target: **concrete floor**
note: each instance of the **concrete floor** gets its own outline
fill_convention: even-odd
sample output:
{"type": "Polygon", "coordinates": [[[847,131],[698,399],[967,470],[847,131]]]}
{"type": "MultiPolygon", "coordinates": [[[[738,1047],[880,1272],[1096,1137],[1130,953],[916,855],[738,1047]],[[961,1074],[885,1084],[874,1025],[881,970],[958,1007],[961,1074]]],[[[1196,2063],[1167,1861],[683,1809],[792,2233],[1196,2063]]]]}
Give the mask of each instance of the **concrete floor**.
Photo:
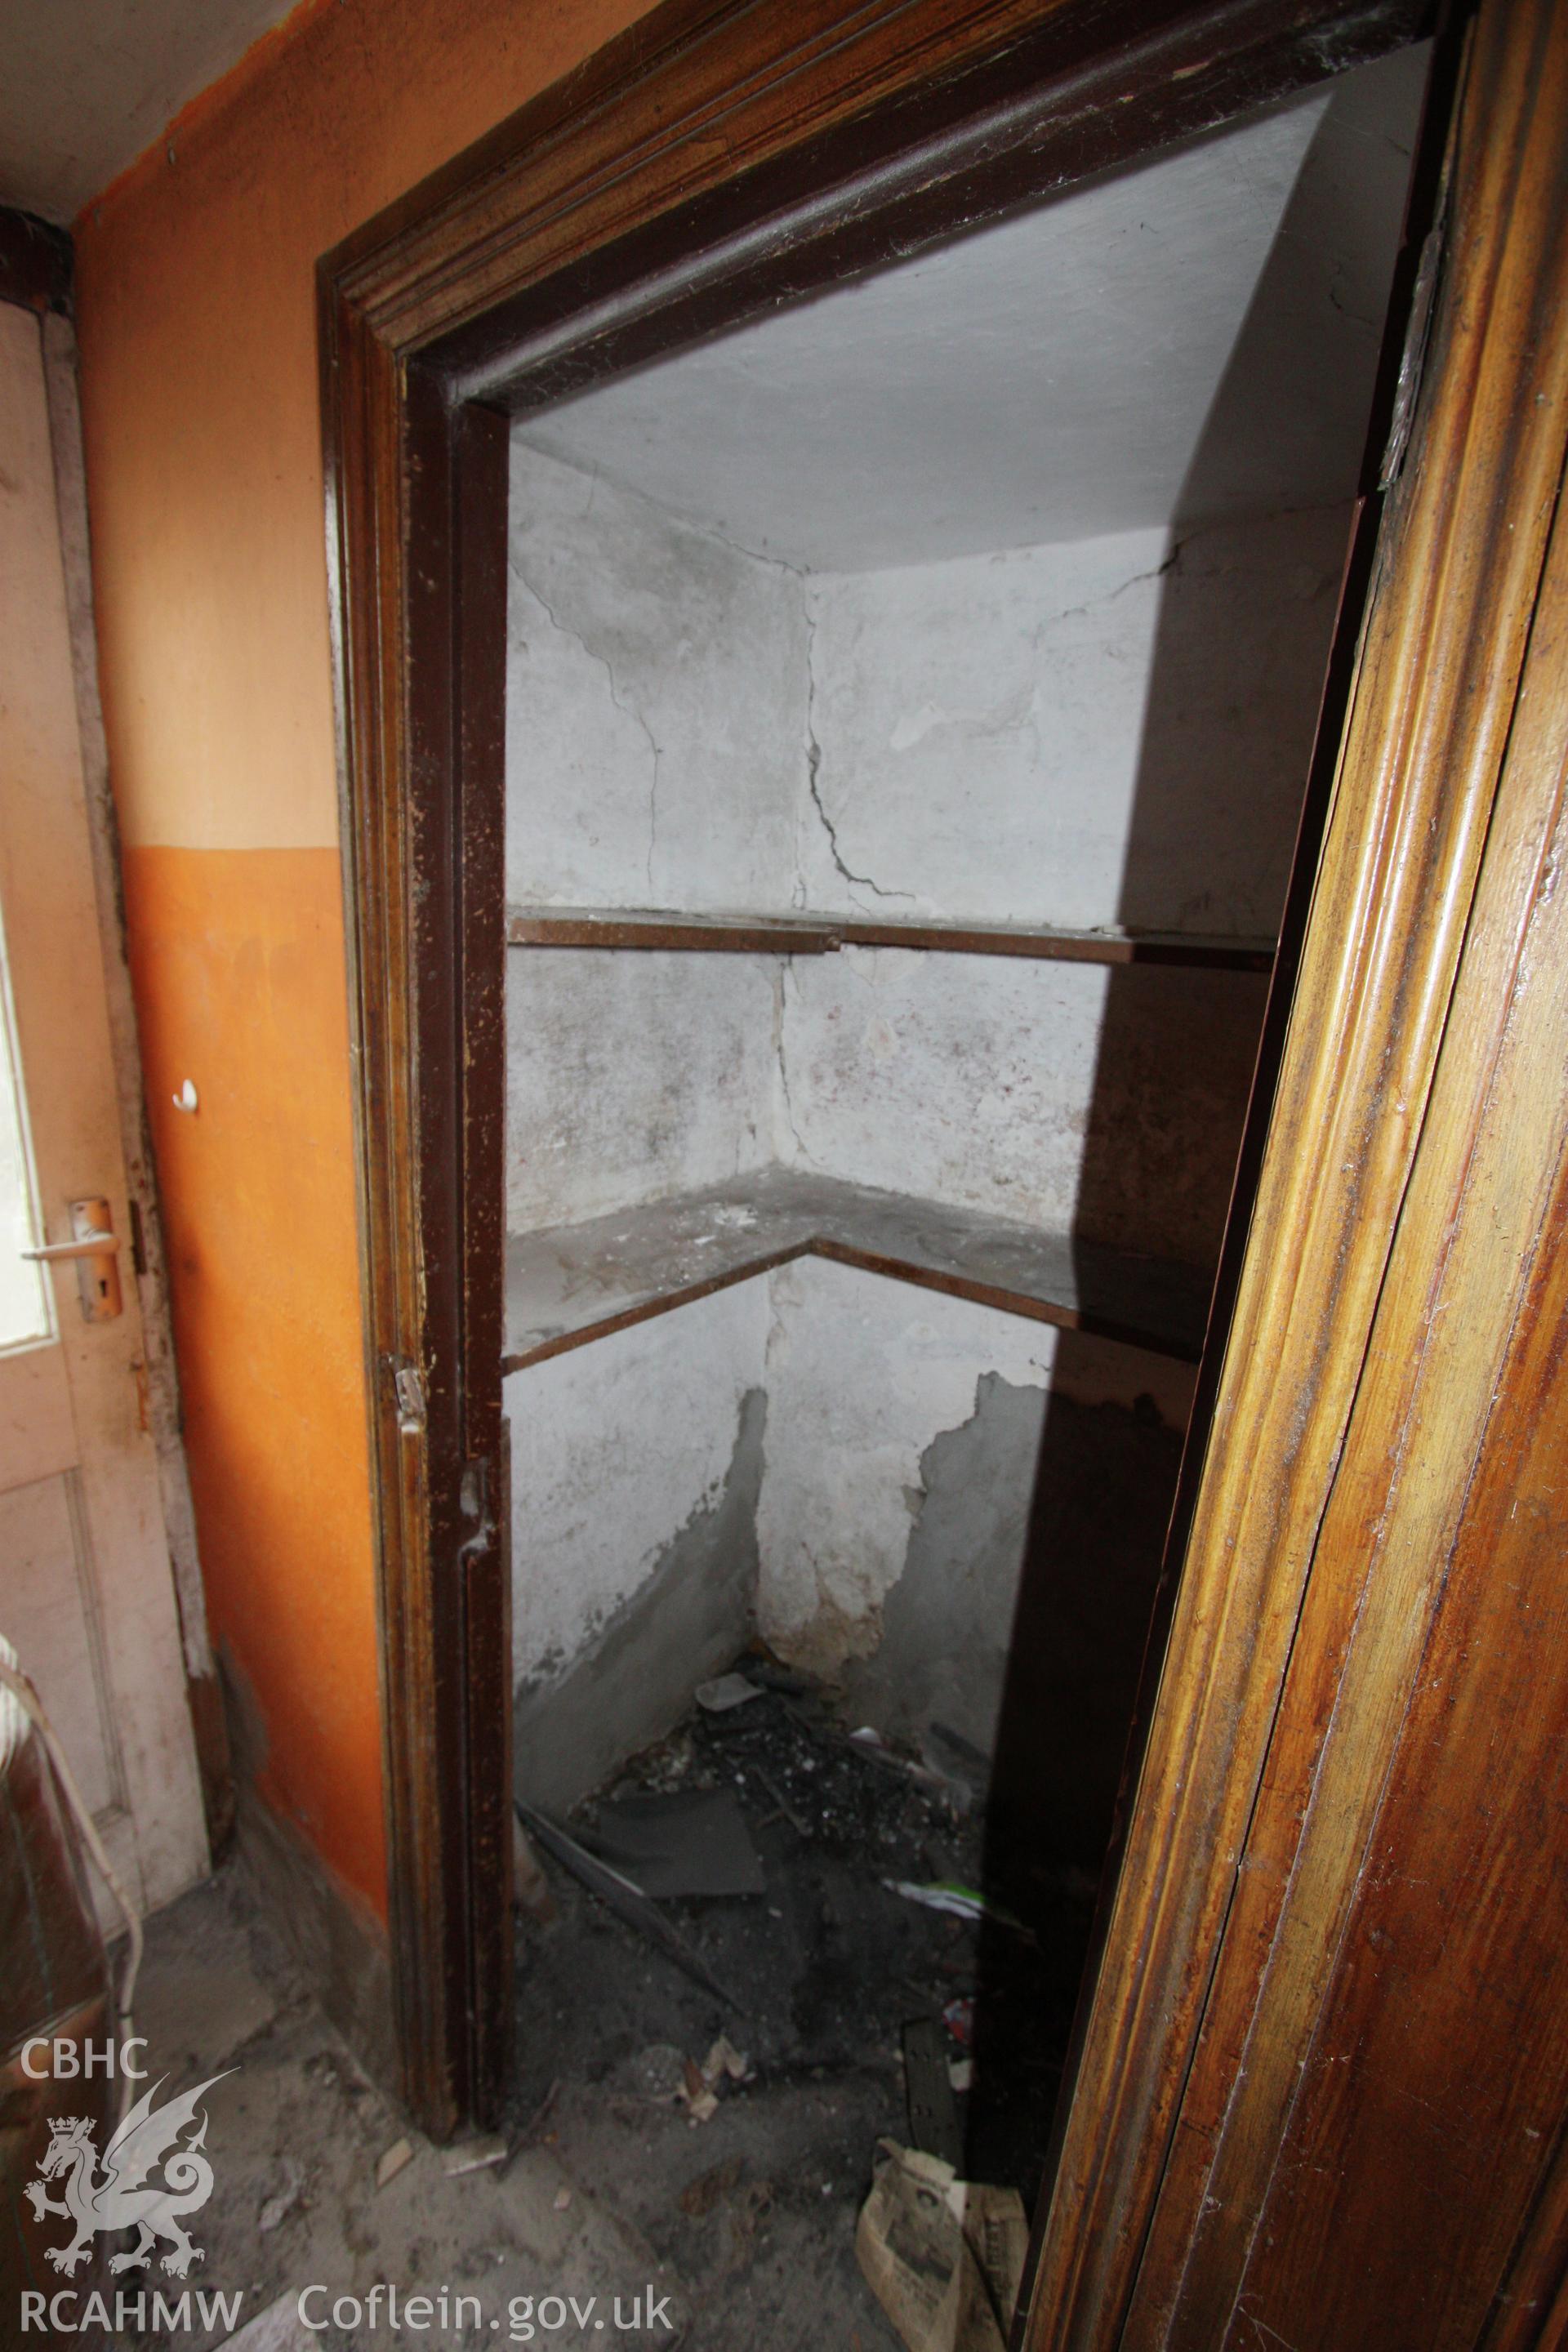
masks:
{"type": "Polygon", "coordinates": [[[685,2346],[712,2352],[896,2352],[897,2340],[858,2273],[852,2239],[877,2133],[899,2115],[903,2095],[896,2050],[879,2052],[857,2076],[790,2083],[776,2099],[732,2095],[705,2126],[649,2096],[636,2057],[561,2083],[543,2124],[504,2169],[449,2178],[443,2151],[424,2142],[362,2073],[319,2010],[238,1872],[231,1868],[153,1921],[136,2011],[150,2065],[179,2088],[221,2073],[205,2100],[215,2191],[191,2229],[205,2255],[184,2284],[143,2271],[117,2285],[244,2296],[226,2322],[171,2332],[153,2325],[122,2329],[118,2344],[217,2347],[240,2327],[243,2352],[400,2343],[472,2347],[519,2342],[685,2346]],[[435,2302],[427,2321],[393,2331],[384,2294],[373,2317],[369,2298],[376,2285],[435,2302]],[[415,2151],[402,2171],[378,2189],[377,2164],[406,2135],[415,2151]],[[298,2325],[296,2297],[315,2286],[304,2307],[315,2332],[298,2325]]]}

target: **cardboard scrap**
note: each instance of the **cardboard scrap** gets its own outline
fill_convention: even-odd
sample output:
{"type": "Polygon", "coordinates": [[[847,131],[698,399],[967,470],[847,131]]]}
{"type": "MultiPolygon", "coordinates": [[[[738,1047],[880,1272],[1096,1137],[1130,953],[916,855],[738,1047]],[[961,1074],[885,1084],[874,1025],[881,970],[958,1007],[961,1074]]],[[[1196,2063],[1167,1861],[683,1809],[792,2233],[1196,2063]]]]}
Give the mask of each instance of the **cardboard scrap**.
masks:
{"type": "Polygon", "coordinates": [[[685,2101],[693,2123],[706,2123],[718,2109],[718,2090],[725,2080],[740,2083],[749,2080],[752,2071],[749,2056],[735,2050],[726,2036],[721,2036],[714,2042],[700,2066],[689,2057],[683,2059],[683,2082],[678,2095],[685,2101]]]}
{"type": "Polygon", "coordinates": [[[863,2273],[910,2352],[1005,2352],[1026,2254],[1029,2227],[1018,2192],[961,2180],[952,2166],[932,2156],[882,2139],[874,2160],[872,2188],[857,2225],[857,2252],[863,2273]]]}
{"type": "Polygon", "coordinates": [[[695,1949],[632,1879],[590,1852],[560,1825],[529,1805],[521,1798],[514,1798],[514,1810],[540,1843],[618,1916],[638,1929],[682,1970],[738,2012],[742,2004],[720,1983],[695,1949]]]}

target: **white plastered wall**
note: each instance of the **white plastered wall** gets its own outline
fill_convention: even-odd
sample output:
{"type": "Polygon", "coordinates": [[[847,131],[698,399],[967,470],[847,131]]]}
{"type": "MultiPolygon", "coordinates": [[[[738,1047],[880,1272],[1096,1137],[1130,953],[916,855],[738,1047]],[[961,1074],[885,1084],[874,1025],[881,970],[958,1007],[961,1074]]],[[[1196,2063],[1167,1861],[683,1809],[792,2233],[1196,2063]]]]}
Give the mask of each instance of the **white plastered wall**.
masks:
{"type": "Polygon", "coordinates": [[[529,905],[725,910],[781,904],[788,893],[805,721],[805,613],[799,575],[732,549],[633,493],[538,454],[514,436],[510,462],[506,842],[509,896],[529,905]]]}
{"type": "Polygon", "coordinates": [[[773,958],[569,949],[513,952],[508,958],[508,1227],[513,1232],[585,1220],[630,1204],[717,1182],[768,1163],[774,1155],[780,971],[773,958]]]}
{"type": "MultiPolygon", "coordinates": [[[[1277,920],[1337,588],[1346,512],[1322,509],[1174,536],[1162,530],[867,574],[803,576],[514,444],[508,831],[509,894],[517,904],[845,913],[1266,934],[1277,920]]],[[[510,955],[508,1218],[512,1229],[578,1220],[780,1161],[1196,1259],[1215,1247],[1263,993],[1258,978],[876,950],[798,959],[547,950],[510,955]]],[[[511,1378],[520,1676],[558,1670],[648,1577],[731,1457],[740,1393],[761,1381],[769,1398],[759,1523],[761,1622],[784,1649],[824,1665],[866,1651],[902,1560],[924,1449],[973,1413],[981,1373],[1042,1387],[1060,1372],[1049,1328],[811,1261],[511,1378]]],[[[1179,1423],[1187,1375],[1132,1351],[1073,1342],[1077,1392],[1155,1392],[1179,1423]]]]}
{"type": "Polygon", "coordinates": [[[807,583],[811,792],[800,802],[797,898],[831,911],[1096,929],[1163,929],[1269,937],[1277,928],[1347,537],[1349,511],[1342,505],[1173,531],[1163,528],[807,583]]]}
{"type": "Polygon", "coordinates": [[[731,1467],[743,1399],[762,1384],[769,1322],[765,1282],[758,1278],[514,1374],[503,1385],[512,1435],[514,1501],[514,1680],[552,1677],[567,1666],[650,1577],[675,1535],[718,1499],[731,1467]]]}

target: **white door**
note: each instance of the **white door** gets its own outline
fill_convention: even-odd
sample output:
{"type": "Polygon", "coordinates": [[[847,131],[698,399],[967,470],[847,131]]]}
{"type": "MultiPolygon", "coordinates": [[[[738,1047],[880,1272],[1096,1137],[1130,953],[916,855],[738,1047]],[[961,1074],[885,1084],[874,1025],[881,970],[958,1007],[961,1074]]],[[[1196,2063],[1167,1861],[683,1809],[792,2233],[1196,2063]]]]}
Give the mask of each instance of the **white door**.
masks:
{"type": "Polygon", "coordinates": [[[73,674],[40,321],[33,312],[0,301],[0,1626],[39,1689],[124,1885],[143,1908],[154,1908],[205,1873],[206,1844],[156,1453],[147,1425],[145,1367],[73,674]],[[23,1254],[108,1225],[114,1249],[40,1262],[23,1254]]]}

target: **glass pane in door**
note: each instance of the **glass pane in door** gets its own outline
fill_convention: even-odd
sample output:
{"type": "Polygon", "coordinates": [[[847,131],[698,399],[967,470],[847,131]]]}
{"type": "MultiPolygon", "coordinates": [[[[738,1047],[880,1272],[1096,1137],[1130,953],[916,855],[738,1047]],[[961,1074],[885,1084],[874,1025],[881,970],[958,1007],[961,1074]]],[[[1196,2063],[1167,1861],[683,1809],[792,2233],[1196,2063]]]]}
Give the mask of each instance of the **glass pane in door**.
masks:
{"type": "Polygon", "coordinates": [[[14,1349],[49,1339],[53,1334],[50,1292],[45,1268],[22,1257],[22,1250],[38,1245],[42,1236],[22,1087],[3,922],[0,922],[0,1350],[14,1349]]]}

